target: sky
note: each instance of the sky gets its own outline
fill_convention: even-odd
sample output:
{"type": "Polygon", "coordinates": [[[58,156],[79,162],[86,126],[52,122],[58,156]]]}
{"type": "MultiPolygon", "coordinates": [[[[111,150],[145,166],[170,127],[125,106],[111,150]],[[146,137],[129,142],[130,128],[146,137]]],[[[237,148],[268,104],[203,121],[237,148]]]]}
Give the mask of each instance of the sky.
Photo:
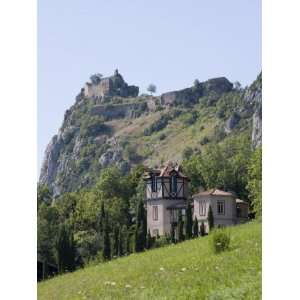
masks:
{"type": "Polygon", "coordinates": [[[76,96],[92,74],[99,73],[109,77],[117,67],[127,83],[139,86],[141,93],[145,92],[148,85],[153,82],[157,87],[157,94],[190,86],[197,77],[201,82],[213,77],[226,76],[231,82],[238,81],[244,86],[251,84],[261,70],[261,0],[255,0],[147,0],[133,0],[129,1],[115,0],[38,0],[38,169],[40,170],[46,147],[53,135],[57,134],[58,130],[62,123],[65,110],[74,104],[76,96]]]}

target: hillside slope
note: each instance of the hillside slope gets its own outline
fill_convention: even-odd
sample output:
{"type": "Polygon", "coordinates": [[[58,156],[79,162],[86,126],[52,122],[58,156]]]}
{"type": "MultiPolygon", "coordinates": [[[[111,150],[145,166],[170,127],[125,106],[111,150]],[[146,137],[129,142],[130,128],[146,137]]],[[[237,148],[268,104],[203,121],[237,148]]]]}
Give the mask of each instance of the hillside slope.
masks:
{"type": "Polygon", "coordinates": [[[217,255],[213,253],[210,246],[211,236],[196,239],[139,254],[135,254],[91,267],[45,281],[38,284],[38,299],[73,299],[199,299],[215,299],[224,300],[261,299],[261,224],[257,222],[250,223],[230,228],[231,236],[231,243],[230,250],[217,255]]]}
{"type": "Polygon", "coordinates": [[[45,152],[45,156],[40,175],[40,183],[47,185],[56,196],[69,191],[74,191],[94,184],[103,169],[111,165],[117,165],[124,173],[128,172],[133,165],[141,163],[152,167],[164,163],[169,160],[181,162],[185,153],[190,155],[194,152],[199,152],[210,143],[218,143],[233,135],[246,135],[252,139],[253,147],[261,144],[261,73],[249,88],[234,87],[225,77],[216,78],[201,82],[196,81],[192,87],[163,94],[156,97],[145,95],[136,96],[136,91],[128,95],[128,87],[119,73],[105,80],[119,83],[114,85],[106,96],[94,96],[86,95],[83,88],[77,97],[74,105],[66,111],[63,123],[57,135],[52,138],[45,152]]]}

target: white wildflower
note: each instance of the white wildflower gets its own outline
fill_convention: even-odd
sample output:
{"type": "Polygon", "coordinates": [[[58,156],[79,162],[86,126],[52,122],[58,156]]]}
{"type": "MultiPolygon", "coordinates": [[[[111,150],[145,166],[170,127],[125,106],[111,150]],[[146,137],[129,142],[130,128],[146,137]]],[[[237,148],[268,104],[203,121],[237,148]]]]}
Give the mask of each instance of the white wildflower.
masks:
{"type": "Polygon", "coordinates": [[[131,285],[127,284],[126,283],[125,288],[131,288],[131,285]]]}
{"type": "Polygon", "coordinates": [[[186,268],[182,268],[181,271],[184,271],[182,272],[186,271],[186,268]]]}
{"type": "Polygon", "coordinates": [[[160,267],[160,271],[164,271],[164,268],[162,267],[160,267]]]}
{"type": "Polygon", "coordinates": [[[111,282],[111,285],[114,286],[116,285],[116,282],[111,282]]]}

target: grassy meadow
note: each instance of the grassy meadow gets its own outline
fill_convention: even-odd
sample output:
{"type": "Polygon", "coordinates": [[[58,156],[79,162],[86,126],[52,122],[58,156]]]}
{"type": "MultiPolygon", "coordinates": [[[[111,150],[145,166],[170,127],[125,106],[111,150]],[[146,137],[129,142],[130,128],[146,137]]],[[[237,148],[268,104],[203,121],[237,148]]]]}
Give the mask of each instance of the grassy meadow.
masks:
{"type": "Polygon", "coordinates": [[[138,254],[133,254],[127,257],[119,258],[106,263],[93,266],[68,274],[63,275],[38,283],[38,299],[60,300],[67,299],[152,299],[207,299],[211,300],[252,299],[261,299],[261,223],[253,222],[246,224],[229,228],[231,239],[230,249],[220,254],[214,254],[211,245],[212,236],[201,237],[178,244],[152,250],[138,254]]]}

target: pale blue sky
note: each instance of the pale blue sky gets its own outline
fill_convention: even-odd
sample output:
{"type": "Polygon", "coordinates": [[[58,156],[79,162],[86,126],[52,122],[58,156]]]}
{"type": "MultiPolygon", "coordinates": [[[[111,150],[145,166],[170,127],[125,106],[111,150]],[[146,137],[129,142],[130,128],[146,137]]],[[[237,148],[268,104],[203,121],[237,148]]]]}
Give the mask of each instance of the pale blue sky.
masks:
{"type": "Polygon", "coordinates": [[[225,76],[232,81],[240,81],[243,86],[248,85],[255,79],[261,69],[261,0],[255,0],[142,0],[109,0],[38,0],[38,19],[38,167],[40,168],[45,149],[52,136],[56,134],[62,123],[64,112],[73,104],[78,93],[91,74],[98,72],[106,76],[112,74],[117,67],[127,82],[139,86],[141,93],[145,91],[147,85],[152,82],[157,84],[157,94],[190,86],[196,77],[201,81],[212,77],[225,76]]]}

